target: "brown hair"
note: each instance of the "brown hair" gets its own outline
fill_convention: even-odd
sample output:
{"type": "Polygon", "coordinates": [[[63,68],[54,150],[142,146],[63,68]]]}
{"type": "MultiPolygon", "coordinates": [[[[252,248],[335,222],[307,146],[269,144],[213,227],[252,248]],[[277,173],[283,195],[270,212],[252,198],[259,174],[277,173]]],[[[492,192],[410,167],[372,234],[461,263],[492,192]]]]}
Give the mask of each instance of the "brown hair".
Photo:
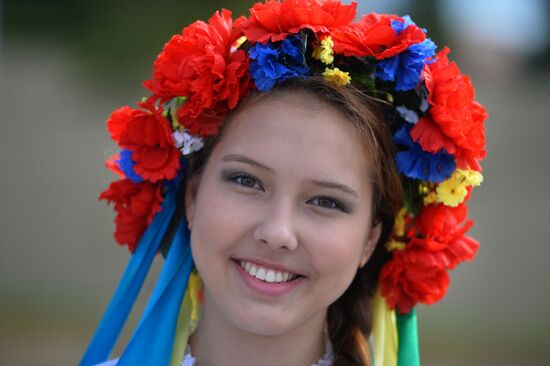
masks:
{"type": "Polygon", "coordinates": [[[329,336],[334,352],[333,366],[358,366],[371,365],[371,357],[367,341],[372,328],[371,300],[376,288],[381,267],[390,257],[384,246],[392,232],[394,219],[402,203],[402,186],[394,161],[394,146],[388,124],[382,116],[383,110],[381,103],[365,94],[358,85],[351,84],[344,87],[336,86],[320,77],[311,77],[306,79],[302,78],[291,79],[277,86],[268,93],[254,93],[245,100],[227,117],[220,133],[206,140],[204,147],[191,160],[188,175],[200,174],[207,162],[213,148],[219,141],[234,115],[251,102],[289,91],[310,93],[326,103],[335,107],[353,126],[363,138],[371,166],[371,177],[373,184],[373,226],[379,223],[383,226],[381,235],[373,253],[367,264],[358,270],[351,284],[338,300],[329,306],[327,318],[329,336]]]}

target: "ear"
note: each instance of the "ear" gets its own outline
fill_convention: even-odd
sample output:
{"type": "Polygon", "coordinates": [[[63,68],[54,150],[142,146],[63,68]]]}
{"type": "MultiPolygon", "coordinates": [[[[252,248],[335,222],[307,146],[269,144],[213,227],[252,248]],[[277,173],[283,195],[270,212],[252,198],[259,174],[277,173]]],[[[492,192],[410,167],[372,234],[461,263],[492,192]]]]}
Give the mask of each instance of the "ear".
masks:
{"type": "Polygon", "coordinates": [[[186,184],[185,191],[185,210],[186,218],[188,223],[188,227],[191,228],[192,224],[193,217],[196,204],[197,191],[198,187],[198,183],[199,179],[197,175],[193,175],[193,176],[189,178],[186,184]]]}
{"type": "Polygon", "coordinates": [[[370,258],[375,249],[382,232],[382,223],[378,222],[375,226],[373,226],[370,231],[368,237],[364,245],[359,265],[359,269],[360,268],[364,267],[370,258]]]}

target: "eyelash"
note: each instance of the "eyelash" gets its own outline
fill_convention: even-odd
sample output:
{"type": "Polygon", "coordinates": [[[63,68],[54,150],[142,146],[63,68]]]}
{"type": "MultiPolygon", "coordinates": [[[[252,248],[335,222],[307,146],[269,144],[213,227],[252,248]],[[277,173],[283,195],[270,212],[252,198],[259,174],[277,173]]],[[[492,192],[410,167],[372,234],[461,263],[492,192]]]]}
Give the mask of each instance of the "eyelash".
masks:
{"type": "Polygon", "coordinates": [[[315,201],[319,202],[319,200],[326,200],[330,205],[331,206],[322,205],[318,203],[317,202],[317,206],[333,210],[339,210],[343,212],[348,212],[348,211],[344,205],[339,201],[335,199],[328,197],[324,196],[320,196],[312,199],[307,202],[313,202],[315,201]]]}
{"type": "Polygon", "coordinates": [[[235,174],[228,175],[227,180],[235,183],[246,188],[259,189],[254,187],[256,186],[257,184],[261,190],[263,190],[263,186],[262,185],[257,178],[249,174],[243,173],[235,173],[235,174]],[[249,179],[253,181],[254,182],[254,186],[250,186],[250,185],[243,184],[242,179],[249,179]]]}
{"type": "MultiPolygon", "coordinates": [[[[247,173],[239,172],[240,173],[229,174],[226,179],[226,180],[234,183],[245,188],[257,189],[264,190],[263,186],[259,180],[254,176],[247,173]],[[254,185],[252,186],[243,183],[243,179],[250,179],[254,185]]],[[[309,203],[313,203],[317,206],[331,210],[339,210],[346,213],[350,211],[340,202],[340,201],[330,197],[324,196],[319,196],[306,201],[309,203]],[[330,206],[319,204],[320,200],[324,200],[330,206]]]]}

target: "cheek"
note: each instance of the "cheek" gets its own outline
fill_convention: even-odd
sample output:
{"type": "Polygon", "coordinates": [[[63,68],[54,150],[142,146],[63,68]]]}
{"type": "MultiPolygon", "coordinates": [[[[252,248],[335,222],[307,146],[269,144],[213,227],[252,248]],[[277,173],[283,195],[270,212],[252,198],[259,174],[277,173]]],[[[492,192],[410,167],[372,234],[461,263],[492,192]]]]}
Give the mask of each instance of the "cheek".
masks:
{"type": "Polygon", "coordinates": [[[201,256],[208,256],[215,251],[223,249],[225,243],[224,238],[227,234],[230,227],[231,216],[227,214],[225,209],[222,204],[214,199],[206,198],[198,198],[197,205],[194,214],[191,232],[191,243],[193,252],[196,262],[201,262],[201,256]]]}
{"type": "Polygon", "coordinates": [[[314,293],[317,299],[318,303],[328,306],[336,301],[348,288],[351,284],[357,271],[356,256],[354,251],[349,252],[342,248],[335,246],[323,253],[324,255],[319,257],[316,262],[317,274],[314,293]]]}
{"type": "Polygon", "coordinates": [[[211,288],[216,285],[225,274],[228,257],[234,241],[231,237],[234,232],[231,231],[232,216],[228,214],[223,202],[216,199],[216,196],[206,194],[197,197],[197,204],[194,212],[193,223],[191,231],[191,247],[193,259],[202,279],[207,287],[211,288]]]}
{"type": "Polygon", "coordinates": [[[209,179],[198,193],[195,208],[193,213],[192,240],[192,245],[194,253],[199,257],[207,252],[211,255],[219,254],[220,251],[227,251],[233,248],[236,243],[242,242],[246,235],[250,230],[253,214],[249,208],[241,202],[236,202],[231,193],[223,189],[219,182],[215,182],[211,183],[212,178],[209,179]]]}
{"type": "Polygon", "coordinates": [[[231,226],[243,221],[251,216],[250,207],[246,200],[228,188],[228,183],[220,181],[222,178],[216,177],[213,173],[206,176],[200,189],[197,196],[195,214],[196,216],[194,220],[199,220],[203,226],[205,225],[212,229],[219,227],[224,227],[231,226]]]}
{"type": "Polygon", "coordinates": [[[366,234],[357,230],[358,225],[327,225],[322,230],[318,229],[310,232],[310,256],[315,259],[315,266],[321,275],[329,277],[332,285],[339,288],[344,287],[343,291],[352,281],[360,262],[366,238],[366,234]]]}

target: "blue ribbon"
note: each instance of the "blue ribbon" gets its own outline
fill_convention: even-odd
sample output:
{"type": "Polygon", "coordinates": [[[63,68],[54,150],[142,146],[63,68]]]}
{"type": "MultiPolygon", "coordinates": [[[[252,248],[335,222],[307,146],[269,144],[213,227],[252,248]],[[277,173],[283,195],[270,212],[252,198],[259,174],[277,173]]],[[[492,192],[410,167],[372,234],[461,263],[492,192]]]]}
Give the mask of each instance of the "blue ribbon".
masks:
{"type": "Polygon", "coordinates": [[[84,366],[89,366],[105,361],[109,356],[133,306],[160,245],[175,211],[177,191],[172,189],[167,193],[162,206],[162,211],[157,214],[141,238],[132,256],[116,291],[79,365],[84,366]]]}
{"type": "Polygon", "coordinates": [[[116,365],[121,366],[148,365],[155,366],[168,366],[170,362],[179,312],[189,277],[193,267],[193,263],[189,241],[190,236],[186,220],[182,219],[178,228],[154,291],[145,310],[142,318],[129,344],[116,365]]]}

